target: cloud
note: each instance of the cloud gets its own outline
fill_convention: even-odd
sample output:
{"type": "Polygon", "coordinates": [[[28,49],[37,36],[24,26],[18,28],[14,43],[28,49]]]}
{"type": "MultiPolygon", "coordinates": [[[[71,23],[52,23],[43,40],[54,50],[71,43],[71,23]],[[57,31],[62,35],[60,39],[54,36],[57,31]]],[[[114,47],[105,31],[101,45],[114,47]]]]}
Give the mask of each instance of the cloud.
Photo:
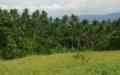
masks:
{"type": "Polygon", "coordinates": [[[73,13],[74,14],[80,15],[81,13],[81,15],[84,14],[103,14],[115,12],[120,12],[120,0],[23,0],[25,1],[21,0],[0,0],[0,7],[4,8],[5,9],[17,8],[17,9],[21,10],[25,8],[29,8],[31,12],[37,9],[42,10],[46,10],[50,15],[55,16],[60,16],[65,14],[69,14],[68,15],[73,13]]]}

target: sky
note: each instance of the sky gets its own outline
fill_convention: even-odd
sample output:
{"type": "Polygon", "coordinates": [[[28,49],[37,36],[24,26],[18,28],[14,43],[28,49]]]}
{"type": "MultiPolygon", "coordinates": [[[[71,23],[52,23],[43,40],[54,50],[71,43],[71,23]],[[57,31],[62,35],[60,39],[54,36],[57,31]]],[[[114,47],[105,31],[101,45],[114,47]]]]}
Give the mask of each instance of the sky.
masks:
{"type": "Polygon", "coordinates": [[[28,8],[30,12],[32,12],[37,9],[42,10],[44,10],[48,12],[50,16],[61,16],[66,14],[68,15],[72,14],[79,15],[97,14],[104,14],[113,13],[120,12],[120,0],[0,0],[0,7],[4,9],[8,9],[15,8],[19,10],[20,11],[21,11],[25,8],[28,8]]]}

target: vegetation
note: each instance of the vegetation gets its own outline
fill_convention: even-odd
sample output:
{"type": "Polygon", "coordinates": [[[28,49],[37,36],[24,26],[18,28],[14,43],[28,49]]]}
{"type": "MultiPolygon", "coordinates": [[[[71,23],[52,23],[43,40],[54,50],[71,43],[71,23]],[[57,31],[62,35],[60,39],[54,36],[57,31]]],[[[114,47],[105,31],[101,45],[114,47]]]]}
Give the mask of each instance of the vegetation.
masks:
{"type": "Polygon", "coordinates": [[[75,51],[81,51],[87,49],[96,50],[111,50],[120,49],[120,19],[112,21],[108,20],[109,21],[101,21],[103,22],[96,21],[96,20],[91,23],[88,23],[90,22],[86,20],[80,21],[78,16],[73,15],[69,16],[66,15],[61,18],[57,18],[53,19],[52,17],[48,17],[48,16],[47,12],[43,11],[36,10],[36,11],[30,14],[28,10],[29,9],[24,9],[24,10],[21,14],[15,9],[11,9],[10,11],[2,9],[0,9],[0,57],[3,59],[8,59],[19,58],[27,55],[36,54],[46,54],[57,53],[75,51]]]}
{"type": "Polygon", "coordinates": [[[86,64],[81,63],[84,62],[81,58],[79,59],[74,58],[72,53],[58,54],[38,56],[40,55],[29,56],[21,59],[14,60],[10,60],[6,61],[2,60],[0,62],[0,75],[120,75],[120,58],[120,51],[102,51],[104,52],[100,51],[102,52],[90,52],[82,53],[87,57],[89,57],[89,62],[86,62],[86,64]]]}

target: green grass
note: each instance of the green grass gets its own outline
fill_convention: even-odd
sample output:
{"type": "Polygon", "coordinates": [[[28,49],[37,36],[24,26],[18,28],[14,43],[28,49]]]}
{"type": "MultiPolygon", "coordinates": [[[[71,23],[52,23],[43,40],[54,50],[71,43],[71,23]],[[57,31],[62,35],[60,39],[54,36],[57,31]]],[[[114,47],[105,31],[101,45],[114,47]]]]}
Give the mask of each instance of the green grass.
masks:
{"type": "Polygon", "coordinates": [[[76,55],[71,53],[60,54],[56,54],[44,56],[37,56],[39,55],[30,56],[20,59],[10,60],[6,61],[2,60],[0,62],[0,75],[120,75],[120,51],[109,51],[105,52],[86,52],[85,55],[86,58],[89,58],[89,61],[83,64],[81,59],[77,59],[73,56],[76,55]]]}

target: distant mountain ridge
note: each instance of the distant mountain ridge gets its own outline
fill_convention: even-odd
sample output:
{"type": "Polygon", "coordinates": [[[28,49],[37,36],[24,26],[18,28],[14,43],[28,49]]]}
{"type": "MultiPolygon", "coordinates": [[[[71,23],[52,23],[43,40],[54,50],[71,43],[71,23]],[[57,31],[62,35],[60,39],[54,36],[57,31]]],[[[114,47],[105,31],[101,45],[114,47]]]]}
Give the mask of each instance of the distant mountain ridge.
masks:
{"type": "Polygon", "coordinates": [[[96,20],[100,21],[105,20],[110,20],[108,19],[113,20],[120,18],[120,12],[118,13],[113,13],[105,15],[83,15],[79,16],[80,20],[82,20],[86,19],[90,21],[96,20]]]}

